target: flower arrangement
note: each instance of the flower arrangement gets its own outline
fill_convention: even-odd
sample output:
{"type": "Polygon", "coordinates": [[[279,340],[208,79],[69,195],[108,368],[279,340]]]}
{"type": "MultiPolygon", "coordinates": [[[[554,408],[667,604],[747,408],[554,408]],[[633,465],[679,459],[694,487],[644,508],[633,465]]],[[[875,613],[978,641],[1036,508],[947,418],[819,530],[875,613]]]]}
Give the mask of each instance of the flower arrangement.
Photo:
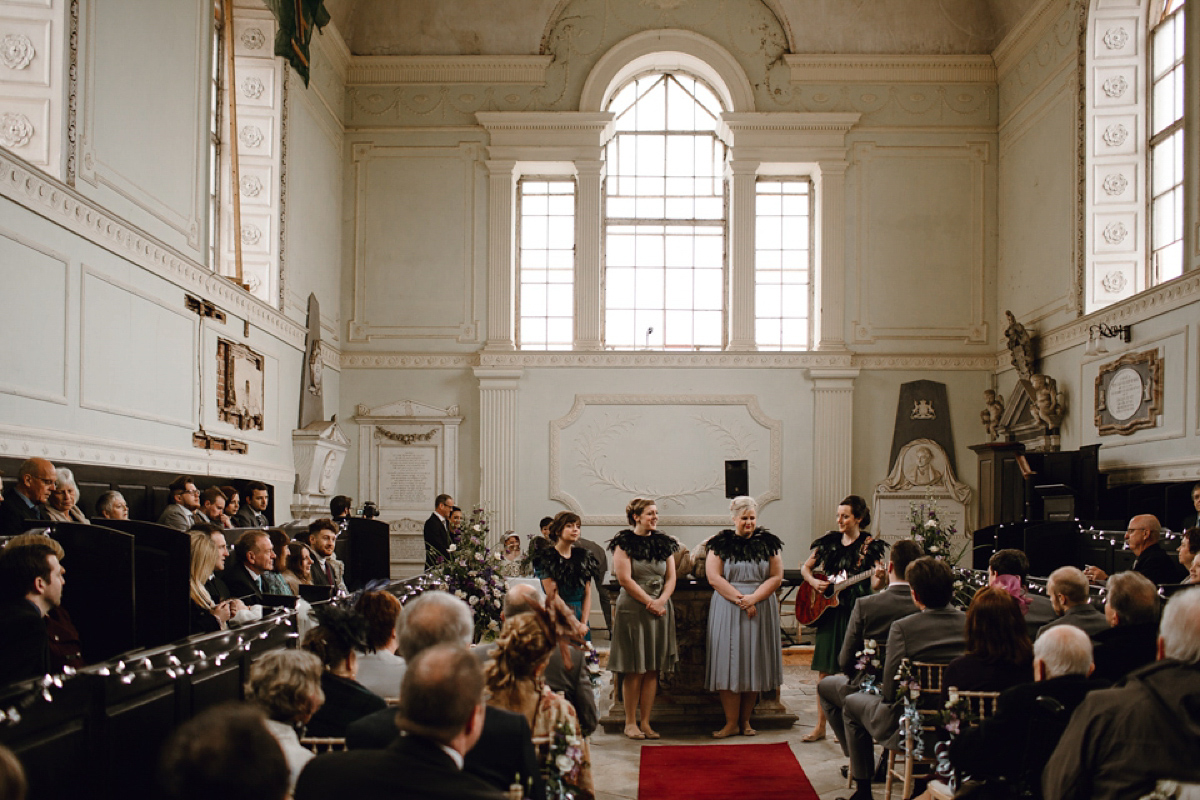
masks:
{"type": "Polygon", "coordinates": [[[555,729],[548,745],[548,752],[543,764],[547,800],[574,800],[581,795],[577,786],[581,778],[585,763],[582,739],[575,733],[568,721],[563,721],[555,729]]]}
{"type": "Polygon", "coordinates": [[[954,565],[970,546],[970,542],[963,536],[961,543],[958,539],[958,530],[953,521],[943,521],[940,516],[942,512],[936,501],[931,496],[921,503],[910,502],[909,524],[911,537],[921,545],[925,554],[954,565]]]}
{"type": "Polygon", "coordinates": [[[582,647],[584,654],[584,665],[587,672],[587,676],[594,690],[599,688],[602,681],[602,677],[603,671],[600,665],[599,655],[592,643],[589,641],[584,641],[582,647]]]}
{"type": "Polygon", "coordinates": [[[859,687],[859,691],[872,694],[880,694],[878,683],[878,672],[881,667],[881,662],[878,656],[878,645],[875,639],[865,639],[862,650],[856,652],[856,670],[865,676],[859,687]]]}
{"type": "Polygon", "coordinates": [[[477,642],[495,636],[500,629],[500,619],[506,587],[505,577],[498,571],[502,555],[499,550],[493,551],[487,544],[489,526],[486,510],[477,507],[473,509],[471,516],[458,535],[452,537],[448,558],[438,557],[438,563],[431,568],[429,576],[444,583],[447,591],[466,601],[473,611],[475,623],[474,637],[477,642]]]}

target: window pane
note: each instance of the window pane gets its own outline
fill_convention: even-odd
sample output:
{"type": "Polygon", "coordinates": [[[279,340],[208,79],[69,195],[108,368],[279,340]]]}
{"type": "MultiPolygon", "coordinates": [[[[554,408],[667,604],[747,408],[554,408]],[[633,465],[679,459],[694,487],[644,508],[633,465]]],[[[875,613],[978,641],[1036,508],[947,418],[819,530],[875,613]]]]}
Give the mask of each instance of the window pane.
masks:
{"type": "Polygon", "coordinates": [[[756,286],[755,306],[757,345],[759,349],[803,349],[808,347],[808,329],[812,302],[808,274],[811,258],[809,230],[810,220],[810,187],[807,180],[788,179],[784,180],[760,180],[757,185],[756,248],[755,260],[756,286]]]}
{"type": "Polygon", "coordinates": [[[573,345],[574,201],[574,182],[569,180],[522,180],[518,188],[520,239],[521,246],[518,255],[518,346],[523,348],[568,349],[573,345]]]}

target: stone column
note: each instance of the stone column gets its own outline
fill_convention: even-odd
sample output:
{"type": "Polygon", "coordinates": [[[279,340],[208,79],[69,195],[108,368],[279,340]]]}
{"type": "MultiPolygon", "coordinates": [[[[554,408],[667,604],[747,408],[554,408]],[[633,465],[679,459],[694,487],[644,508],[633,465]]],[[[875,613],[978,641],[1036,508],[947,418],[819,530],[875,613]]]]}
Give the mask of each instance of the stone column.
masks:
{"type": "Polygon", "coordinates": [[[813,183],[819,200],[816,206],[816,261],[821,267],[813,272],[815,303],[814,314],[814,329],[818,350],[845,350],[845,312],[846,308],[845,275],[846,242],[845,221],[847,213],[846,204],[846,161],[821,161],[813,183]]]}
{"type": "Polygon", "coordinates": [[[811,530],[813,540],[832,528],[831,524],[837,505],[843,498],[852,493],[852,450],[853,388],[859,369],[809,369],[809,375],[813,383],[814,408],[812,464],[811,468],[813,477],[811,530]]]}
{"type": "Polygon", "coordinates": [[[726,175],[730,182],[729,235],[729,305],[730,311],[727,350],[736,351],[755,350],[755,246],[756,197],[755,186],[759,162],[736,158],[727,165],[726,175]]]}
{"type": "Polygon", "coordinates": [[[1200,85],[1200,15],[1192,2],[1185,13],[1185,46],[1184,79],[1185,85],[1184,134],[1185,140],[1184,151],[1193,155],[1185,159],[1184,191],[1185,195],[1184,214],[1184,250],[1185,254],[1184,271],[1200,269],[1200,158],[1195,157],[1200,151],[1200,85]]]}
{"type": "Polygon", "coordinates": [[[602,187],[605,164],[599,160],[575,161],[577,173],[575,231],[575,288],[574,350],[603,350],[601,337],[603,301],[601,287],[602,266],[601,261],[603,228],[602,187]]]}
{"type": "Polygon", "coordinates": [[[514,212],[516,200],[516,160],[489,160],[485,163],[489,171],[488,216],[488,332],[485,350],[514,350],[515,271],[515,231],[514,212]]]}
{"type": "Polygon", "coordinates": [[[519,400],[519,381],[523,373],[523,368],[475,367],[474,372],[480,387],[480,505],[490,512],[490,526],[493,534],[501,534],[508,529],[516,530],[516,498],[518,474],[519,400]]]}

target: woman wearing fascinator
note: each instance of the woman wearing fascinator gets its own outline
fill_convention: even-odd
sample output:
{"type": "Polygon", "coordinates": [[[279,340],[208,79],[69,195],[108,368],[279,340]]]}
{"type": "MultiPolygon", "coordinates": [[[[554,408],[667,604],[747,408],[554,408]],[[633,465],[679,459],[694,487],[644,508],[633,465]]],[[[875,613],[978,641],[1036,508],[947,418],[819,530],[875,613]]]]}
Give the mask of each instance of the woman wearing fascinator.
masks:
{"type": "Polygon", "coordinates": [[[782,542],[766,529],[757,526],[757,502],[749,496],[738,496],[730,502],[734,528],[722,531],[708,541],[705,574],[714,591],[710,604],[707,645],[706,688],[719,694],[726,724],[711,736],[719,739],[738,733],[749,737],[756,734],[749,721],[759,692],[774,690],[782,684],[782,656],[779,607],[776,593],[783,578],[782,542]]]}

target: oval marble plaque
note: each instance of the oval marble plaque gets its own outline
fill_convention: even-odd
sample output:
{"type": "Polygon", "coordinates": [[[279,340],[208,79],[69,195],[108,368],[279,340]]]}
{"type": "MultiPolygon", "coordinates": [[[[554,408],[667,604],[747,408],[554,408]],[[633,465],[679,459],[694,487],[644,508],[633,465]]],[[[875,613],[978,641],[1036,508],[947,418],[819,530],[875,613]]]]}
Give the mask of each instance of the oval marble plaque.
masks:
{"type": "Polygon", "coordinates": [[[1141,375],[1135,370],[1129,367],[1125,367],[1118,370],[1109,383],[1106,389],[1105,404],[1109,414],[1117,421],[1122,422],[1131,418],[1136,414],[1142,403],[1144,386],[1141,375]]]}

